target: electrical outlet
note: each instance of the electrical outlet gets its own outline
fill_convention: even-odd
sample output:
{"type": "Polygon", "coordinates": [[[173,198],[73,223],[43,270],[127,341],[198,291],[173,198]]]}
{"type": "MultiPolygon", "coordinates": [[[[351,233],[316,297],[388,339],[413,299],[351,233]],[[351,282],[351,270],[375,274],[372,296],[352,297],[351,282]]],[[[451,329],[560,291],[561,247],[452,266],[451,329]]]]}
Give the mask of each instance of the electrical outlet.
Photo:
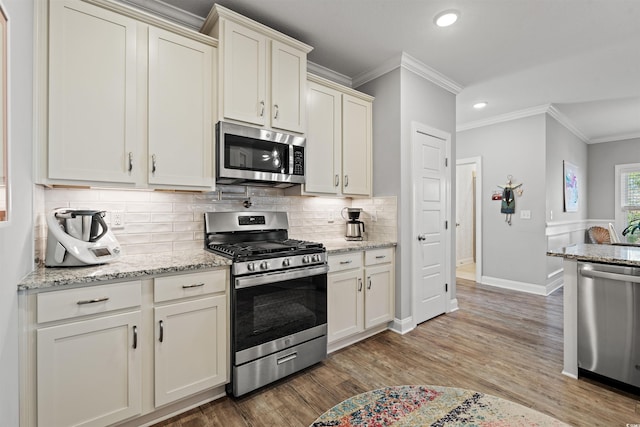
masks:
{"type": "Polygon", "coordinates": [[[521,210],[520,214],[520,218],[523,219],[531,219],[531,211],[529,210],[521,210]]]}
{"type": "Polygon", "coordinates": [[[115,210],[110,212],[111,218],[111,228],[116,229],[120,229],[124,228],[124,211],[115,210]]]}
{"type": "Polygon", "coordinates": [[[327,217],[328,224],[329,223],[334,223],[334,213],[333,211],[329,211],[327,217]]]}
{"type": "Polygon", "coordinates": [[[370,217],[372,222],[377,222],[378,218],[377,215],[377,211],[375,210],[371,212],[370,217]]]}

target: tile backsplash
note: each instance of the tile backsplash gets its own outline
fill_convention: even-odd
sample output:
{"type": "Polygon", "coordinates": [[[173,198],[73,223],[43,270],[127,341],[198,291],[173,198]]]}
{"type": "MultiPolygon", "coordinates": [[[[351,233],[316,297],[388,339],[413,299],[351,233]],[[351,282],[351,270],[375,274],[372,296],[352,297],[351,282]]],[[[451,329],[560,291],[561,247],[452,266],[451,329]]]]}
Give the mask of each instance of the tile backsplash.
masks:
{"type": "Polygon", "coordinates": [[[289,237],[306,240],[324,241],[344,238],[345,222],[340,215],[343,207],[359,207],[363,209],[362,219],[366,229],[365,240],[397,241],[397,202],[395,197],[379,197],[368,199],[351,199],[323,197],[285,196],[284,190],[271,188],[219,186],[222,192],[203,193],[131,190],[63,188],[47,188],[36,186],[34,205],[35,243],[36,262],[43,262],[45,254],[47,231],[45,215],[55,208],[95,209],[108,211],[106,220],[126,254],[141,254],[199,249],[203,247],[204,231],[203,213],[209,211],[285,211],[289,215],[289,237]],[[112,211],[121,211],[124,227],[116,228],[112,225],[111,216],[112,211]],[[245,208],[244,203],[248,200],[252,206],[245,208]]]}

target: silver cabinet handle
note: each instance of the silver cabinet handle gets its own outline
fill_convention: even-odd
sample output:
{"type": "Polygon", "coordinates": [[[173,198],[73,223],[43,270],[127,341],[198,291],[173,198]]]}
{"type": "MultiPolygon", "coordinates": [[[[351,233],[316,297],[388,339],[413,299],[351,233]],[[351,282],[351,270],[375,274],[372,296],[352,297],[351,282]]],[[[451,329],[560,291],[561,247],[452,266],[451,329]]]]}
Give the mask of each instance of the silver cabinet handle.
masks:
{"type": "Polygon", "coordinates": [[[91,304],[108,301],[111,298],[104,296],[106,297],[102,297],[88,300],[82,300],[77,302],[77,305],[82,305],[91,304]]]}
{"type": "Polygon", "coordinates": [[[358,292],[361,292],[363,287],[363,283],[361,278],[359,278],[358,281],[359,286],[358,288],[358,292]]]}
{"type": "Polygon", "coordinates": [[[383,259],[387,257],[384,255],[380,255],[375,257],[377,259],[383,259]]]}
{"type": "Polygon", "coordinates": [[[184,285],[182,287],[183,289],[187,289],[201,287],[205,285],[205,283],[196,283],[198,284],[184,285]]]}
{"type": "Polygon", "coordinates": [[[155,173],[157,169],[157,161],[156,156],[154,153],[152,156],[152,174],[156,174],[155,173]]]}
{"type": "Polygon", "coordinates": [[[279,112],[279,108],[277,104],[274,104],[274,119],[278,119],[279,112]]]}
{"type": "Polygon", "coordinates": [[[133,166],[133,154],[134,153],[130,152],[128,154],[128,172],[132,172],[133,166]]]}
{"type": "Polygon", "coordinates": [[[348,261],[341,261],[340,264],[342,265],[346,264],[350,264],[354,261],[350,260],[346,260],[348,261]]]}
{"type": "Polygon", "coordinates": [[[372,281],[370,276],[367,278],[368,282],[367,289],[370,290],[372,286],[372,281]]]}
{"type": "Polygon", "coordinates": [[[265,103],[263,99],[261,102],[260,100],[260,111],[259,116],[262,117],[264,116],[265,108],[265,103]]]}
{"type": "Polygon", "coordinates": [[[347,187],[348,185],[348,175],[345,175],[344,178],[344,186],[347,187]]]}
{"type": "Polygon", "coordinates": [[[160,320],[159,323],[159,342],[162,343],[164,339],[164,325],[163,320],[160,320]]]}
{"type": "Polygon", "coordinates": [[[335,176],[335,186],[338,187],[339,185],[339,176],[337,173],[335,176]]]}
{"type": "Polygon", "coordinates": [[[138,335],[138,330],[136,325],[134,325],[133,328],[133,349],[137,349],[138,335]]]}

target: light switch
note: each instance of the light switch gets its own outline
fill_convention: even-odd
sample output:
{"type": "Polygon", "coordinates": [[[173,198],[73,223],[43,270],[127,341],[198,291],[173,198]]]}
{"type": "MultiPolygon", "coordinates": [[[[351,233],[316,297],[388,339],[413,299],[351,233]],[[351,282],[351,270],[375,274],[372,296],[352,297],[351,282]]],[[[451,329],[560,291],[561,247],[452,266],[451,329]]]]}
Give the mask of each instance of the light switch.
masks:
{"type": "Polygon", "coordinates": [[[523,219],[531,219],[531,211],[529,210],[521,210],[520,213],[520,218],[523,219]]]}

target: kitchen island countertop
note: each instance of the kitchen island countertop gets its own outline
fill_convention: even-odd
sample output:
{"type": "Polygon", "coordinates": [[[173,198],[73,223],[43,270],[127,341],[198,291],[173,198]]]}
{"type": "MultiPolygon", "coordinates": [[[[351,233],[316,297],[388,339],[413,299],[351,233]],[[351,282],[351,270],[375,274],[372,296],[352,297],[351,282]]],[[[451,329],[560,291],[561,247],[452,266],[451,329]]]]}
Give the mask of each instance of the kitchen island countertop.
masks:
{"type": "Polygon", "coordinates": [[[634,246],[615,245],[605,244],[576,244],[565,247],[548,251],[546,255],[586,262],[591,262],[640,267],[640,246],[634,246]]]}
{"type": "Polygon", "coordinates": [[[194,272],[205,269],[228,266],[232,263],[229,259],[208,252],[204,250],[166,253],[137,255],[124,255],[116,261],[106,264],[83,267],[61,267],[51,268],[39,266],[18,283],[18,290],[22,291],[31,290],[41,290],[68,285],[75,285],[82,284],[86,285],[99,284],[112,280],[123,280],[155,275],[175,273],[194,272]]]}

